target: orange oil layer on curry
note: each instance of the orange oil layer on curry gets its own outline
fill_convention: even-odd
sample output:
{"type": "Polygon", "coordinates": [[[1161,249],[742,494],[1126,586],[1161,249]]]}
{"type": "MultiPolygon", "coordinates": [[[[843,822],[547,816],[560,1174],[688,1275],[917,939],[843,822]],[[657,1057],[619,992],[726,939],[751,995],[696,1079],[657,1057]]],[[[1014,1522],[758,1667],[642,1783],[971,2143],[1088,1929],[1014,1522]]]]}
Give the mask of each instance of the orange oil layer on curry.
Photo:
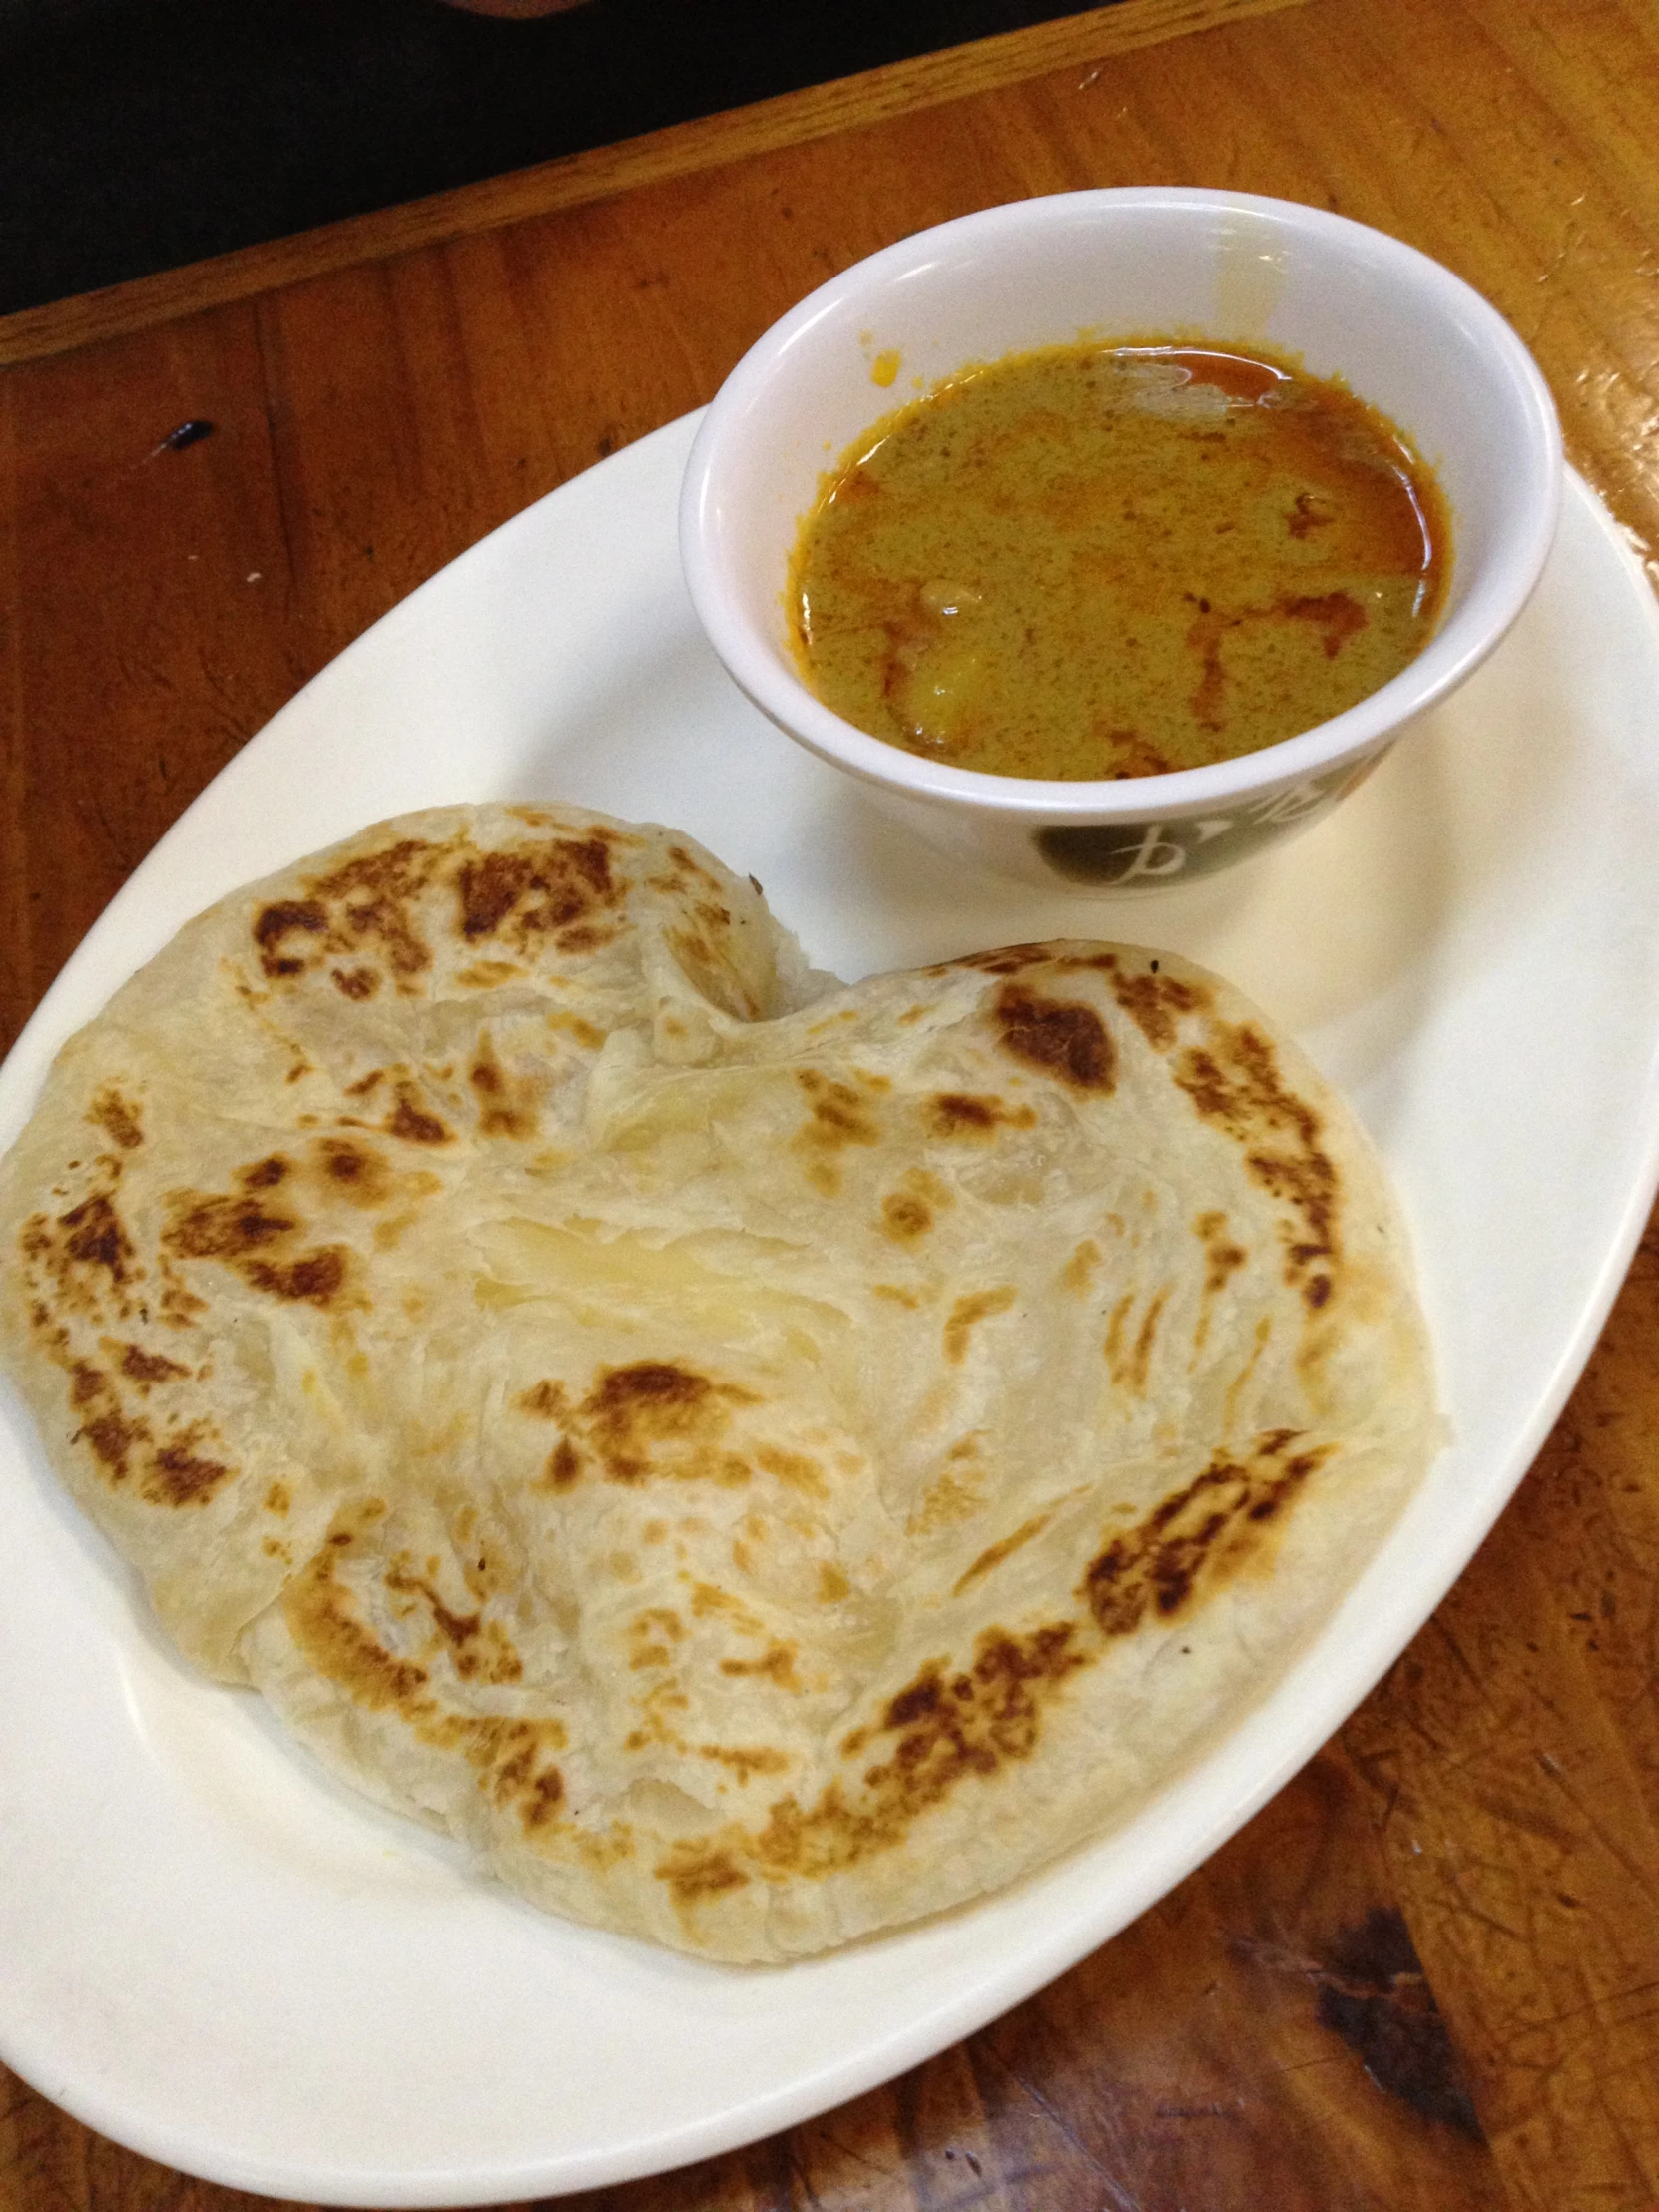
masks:
{"type": "Polygon", "coordinates": [[[1147,342],[1058,346],[970,368],[870,427],[830,474],[798,537],[787,590],[794,642],[805,680],[833,711],[875,737],[948,764],[1005,776],[1083,780],[1168,773],[1250,753],[1311,728],[1380,689],[1412,659],[1431,636],[1450,578],[1450,517],[1432,476],[1399,430],[1350,391],[1275,355],[1147,342]]]}

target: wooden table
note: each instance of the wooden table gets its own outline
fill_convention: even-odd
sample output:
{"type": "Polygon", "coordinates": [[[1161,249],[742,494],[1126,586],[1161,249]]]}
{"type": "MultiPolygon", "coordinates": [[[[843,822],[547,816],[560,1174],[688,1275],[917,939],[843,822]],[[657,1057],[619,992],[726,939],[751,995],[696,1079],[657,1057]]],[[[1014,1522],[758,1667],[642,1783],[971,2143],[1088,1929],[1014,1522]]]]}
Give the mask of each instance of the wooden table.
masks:
{"type": "MultiPolygon", "coordinates": [[[[1122,5],[0,322],[0,641],[8,731],[0,776],[0,1030],[8,1041],[100,907],[188,801],[313,670],[466,544],[598,457],[708,399],[747,343],[816,281],[903,233],[973,208],[1040,192],[1136,182],[1209,183],[1318,202],[1391,231],[1450,264],[1493,298],[1534,348],[1561,404],[1571,454],[1645,551],[1659,543],[1659,13],[1648,0],[1128,0],[1122,5]],[[192,418],[215,432],[175,451],[160,441],[192,418]]],[[[1478,2208],[1643,2212],[1659,2201],[1659,1249],[1651,1227],[1598,1353],[1515,1502],[1441,1610],[1336,1741],[1214,1861],[1053,1988],[913,2074],[788,2135],[678,2174],[577,2199],[592,2212],[1304,2212],[1478,2208]]],[[[0,2074],[0,2206],[229,2208],[234,2193],[183,2179],[107,2143],[0,2074]]]]}

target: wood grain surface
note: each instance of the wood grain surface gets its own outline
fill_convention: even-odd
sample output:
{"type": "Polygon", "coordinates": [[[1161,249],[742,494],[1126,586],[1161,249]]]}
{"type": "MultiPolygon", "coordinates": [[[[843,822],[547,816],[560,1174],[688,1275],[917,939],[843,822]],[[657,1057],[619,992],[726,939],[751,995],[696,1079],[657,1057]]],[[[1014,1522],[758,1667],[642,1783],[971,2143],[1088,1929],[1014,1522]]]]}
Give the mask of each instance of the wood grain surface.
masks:
{"type": "MultiPolygon", "coordinates": [[[[120,334],[61,350],[69,338],[122,327],[119,296],[0,378],[0,1034],[9,1039],[105,901],[189,800],[296,687],[377,616],[483,532],[599,457],[708,398],[748,342],[822,277],[922,224],[1028,194],[1137,181],[1218,184],[1324,204],[1392,232],[1445,261],[1491,296],[1533,347],[1559,400],[1572,456],[1659,571],[1659,15],[1649,0],[1317,0],[1277,9],[1127,0],[1122,8],[1002,42],[971,68],[820,96],[702,128],[695,151],[643,142],[586,190],[422,206],[401,252],[378,230],[309,264],[301,247],[241,265],[230,294],[179,284],[165,317],[148,294],[120,334]],[[177,450],[161,441],[187,419],[214,430],[177,450]]],[[[1651,2212],[1659,2196],[1659,1246],[1651,1227],[1598,1353],[1515,1503],[1439,1612],[1338,1739],[1214,1861],[1050,1990],[913,2074],[790,2134],[680,2173],[568,2200],[590,2212],[1651,2212]]],[[[0,2073],[0,2205],[7,2212],[227,2212],[242,2199],[130,2155],[0,2073]]]]}

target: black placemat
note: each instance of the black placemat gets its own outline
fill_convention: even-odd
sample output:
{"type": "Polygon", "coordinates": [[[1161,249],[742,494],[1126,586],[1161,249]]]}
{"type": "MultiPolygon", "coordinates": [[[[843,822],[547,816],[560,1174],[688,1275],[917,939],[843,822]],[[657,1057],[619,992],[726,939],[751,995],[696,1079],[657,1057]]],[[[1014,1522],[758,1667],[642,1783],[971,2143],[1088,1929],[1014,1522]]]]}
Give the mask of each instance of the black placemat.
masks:
{"type": "Polygon", "coordinates": [[[0,313],[17,310],[885,63],[1081,10],[1038,0],[594,0],[568,14],[521,22],[473,16],[431,0],[0,0],[0,313]]]}

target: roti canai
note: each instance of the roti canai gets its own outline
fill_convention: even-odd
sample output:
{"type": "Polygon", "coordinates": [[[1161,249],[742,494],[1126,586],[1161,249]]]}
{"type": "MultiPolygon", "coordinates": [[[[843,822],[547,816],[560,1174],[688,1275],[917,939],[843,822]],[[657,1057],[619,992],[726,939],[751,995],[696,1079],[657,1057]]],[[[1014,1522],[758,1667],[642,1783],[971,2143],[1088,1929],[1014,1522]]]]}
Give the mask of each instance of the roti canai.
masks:
{"type": "Polygon", "coordinates": [[[61,1478],[137,1570],[179,1648],[223,1681],[253,1683],[312,1751],[375,1798],[451,1832],[513,1888],[556,1912],[722,1959],[784,1960],[967,1901],[1117,1822],[1265,1692],[1363,1566],[1438,1442],[1426,1349],[1395,1212],[1359,1124],[1302,1056],[1225,983],[1174,957],[1096,942],[1017,946],[841,988],[811,972],[759,893],[683,836],[558,806],[450,808],[389,823],[227,899],[188,927],[64,1051],[0,1180],[4,1345],[61,1478]]]}

